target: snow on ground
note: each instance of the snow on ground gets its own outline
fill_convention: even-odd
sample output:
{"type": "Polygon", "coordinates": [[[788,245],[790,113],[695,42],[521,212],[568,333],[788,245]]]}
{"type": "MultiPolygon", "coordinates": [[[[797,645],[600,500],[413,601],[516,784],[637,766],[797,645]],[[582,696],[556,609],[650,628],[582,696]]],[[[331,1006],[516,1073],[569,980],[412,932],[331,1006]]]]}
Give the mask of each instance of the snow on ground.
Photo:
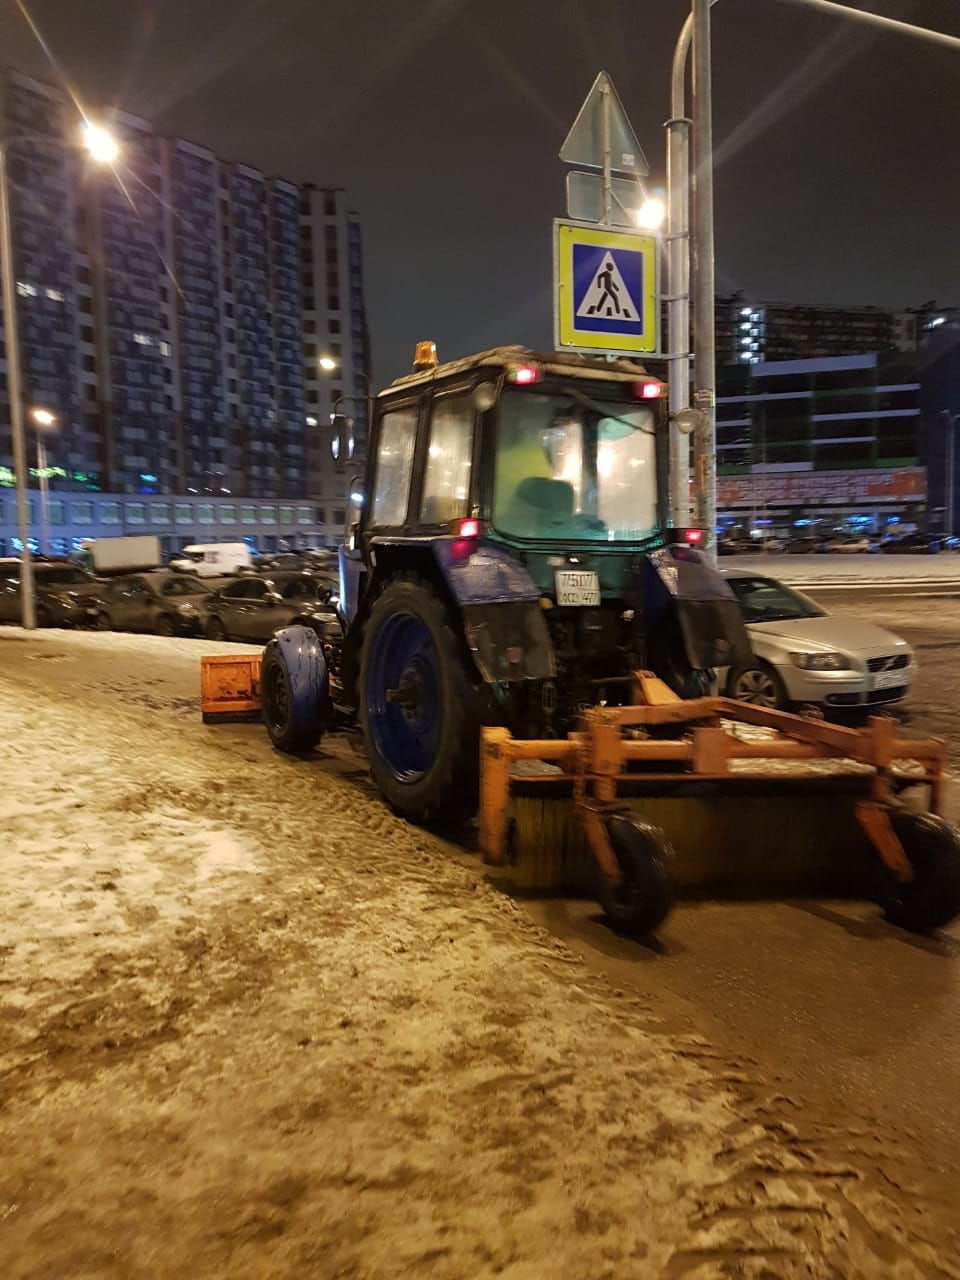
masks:
{"type": "Polygon", "coordinates": [[[611,1278],[960,1276],[955,1214],[888,1172],[884,1134],[805,1113],[746,1062],[727,1061],[699,1037],[666,1030],[643,998],[611,988],[484,878],[480,867],[391,815],[366,784],[363,764],[333,772],[323,751],[307,762],[273,755],[256,726],[203,727],[196,697],[183,695],[182,673],[222,645],[151,638],[0,631],[0,753],[4,765],[0,983],[0,1275],[18,1277],[258,1277],[505,1277],[509,1280],[611,1278]]]}
{"type": "Polygon", "coordinates": [[[741,555],[718,558],[719,569],[764,573],[792,584],[897,585],[928,583],[960,584],[960,556],[952,552],[943,552],[936,555],[907,555],[883,554],[741,555]]]}

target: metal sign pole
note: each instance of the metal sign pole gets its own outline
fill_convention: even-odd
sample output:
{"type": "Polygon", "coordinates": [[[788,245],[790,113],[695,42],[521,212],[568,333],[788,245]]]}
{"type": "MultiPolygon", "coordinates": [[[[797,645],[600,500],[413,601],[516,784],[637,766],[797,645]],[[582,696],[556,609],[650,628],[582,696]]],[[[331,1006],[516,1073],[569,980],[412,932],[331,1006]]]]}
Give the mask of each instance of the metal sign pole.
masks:
{"type": "Polygon", "coordinates": [[[605,79],[600,85],[601,117],[602,178],[602,222],[606,227],[612,223],[612,182],[611,141],[609,87],[605,79]]]}
{"type": "Polygon", "coordinates": [[[704,549],[711,560],[716,563],[716,448],[715,393],[716,370],[715,335],[715,252],[714,235],[710,0],[693,0],[693,108],[695,167],[694,210],[694,406],[700,411],[701,419],[695,430],[694,447],[696,466],[697,523],[704,532],[704,549]]]}

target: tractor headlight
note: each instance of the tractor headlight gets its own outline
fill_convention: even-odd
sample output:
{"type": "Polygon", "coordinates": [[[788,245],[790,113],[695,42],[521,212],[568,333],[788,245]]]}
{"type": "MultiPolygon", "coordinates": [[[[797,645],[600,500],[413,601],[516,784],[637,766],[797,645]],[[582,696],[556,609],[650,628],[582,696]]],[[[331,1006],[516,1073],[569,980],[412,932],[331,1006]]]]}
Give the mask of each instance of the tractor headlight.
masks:
{"type": "Polygon", "coordinates": [[[812,653],[792,652],[789,656],[794,664],[798,667],[806,670],[819,671],[834,671],[852,669],[852,662],[845,654],[838,652],[820,652],[812,653]]]}

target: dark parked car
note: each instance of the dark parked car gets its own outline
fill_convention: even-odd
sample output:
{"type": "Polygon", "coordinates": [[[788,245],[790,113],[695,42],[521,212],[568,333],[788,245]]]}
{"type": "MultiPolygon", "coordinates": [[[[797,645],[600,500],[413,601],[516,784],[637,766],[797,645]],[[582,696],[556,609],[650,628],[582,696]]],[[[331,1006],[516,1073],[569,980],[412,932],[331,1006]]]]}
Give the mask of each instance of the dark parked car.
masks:
{"type": "Polygon", "coordinates": [[[163,635],[201,635],[203,618],[201,607],[204,600],[210,593],[210,586],[192,576],[164,571],[119,576],[100,585],[96,624],[100,629],[142,632],[163,635]]]}
{"type": "MultiPolygon", "coordinates": [[[[37,625],[42,626],[67,627],[91,625],[95,615],[98,584],[92,574],[68,561],[60,561],[33,557],[37,625]]],[[[0,621],[21,623],[20,577],[21,565],[19,558],[6,558],[0,561],[0,621]]]]}
{"type": "Polygon", "coordinates": [[[266,643],[278,629],[297,623],[313,626],[322,636],[328,624],[336,624],[336,615],[332,600],[338,586],[331,574],[314,574],[301,572],[263,577],[246,576],[227,585],[209,597],[205,604],[205,633],[209,639],[266,643]]]}
{"type": "Polygon", "coordinates": [[[923,533],[914,533],[895,540],[884,542],[881,547],[882,552],[897,554],[937,554],[941,551],[943,544],[943,539],[942,535],[923,533]]]}

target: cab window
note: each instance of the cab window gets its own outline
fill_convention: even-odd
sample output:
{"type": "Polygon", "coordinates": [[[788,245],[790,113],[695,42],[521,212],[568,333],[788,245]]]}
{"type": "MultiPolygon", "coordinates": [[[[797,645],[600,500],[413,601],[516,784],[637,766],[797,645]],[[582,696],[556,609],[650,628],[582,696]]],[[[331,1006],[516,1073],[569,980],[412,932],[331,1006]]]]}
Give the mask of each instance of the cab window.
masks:
{"type": "Polygon", "coordinates": [[[377,458],[375,491],[371,521],[374,526],[401,527],[406,519],[417,425],[417,410],[415,405],[385,413],[381,422],[377,458]]]}
{"type": "Polygon", "coordinates": [[[420,518],[426,524],[440,524],[467,515],[473,442],[474,412],[471,395],[464,394],[437,398],[432,404],[427,459],[420,518]]]}

